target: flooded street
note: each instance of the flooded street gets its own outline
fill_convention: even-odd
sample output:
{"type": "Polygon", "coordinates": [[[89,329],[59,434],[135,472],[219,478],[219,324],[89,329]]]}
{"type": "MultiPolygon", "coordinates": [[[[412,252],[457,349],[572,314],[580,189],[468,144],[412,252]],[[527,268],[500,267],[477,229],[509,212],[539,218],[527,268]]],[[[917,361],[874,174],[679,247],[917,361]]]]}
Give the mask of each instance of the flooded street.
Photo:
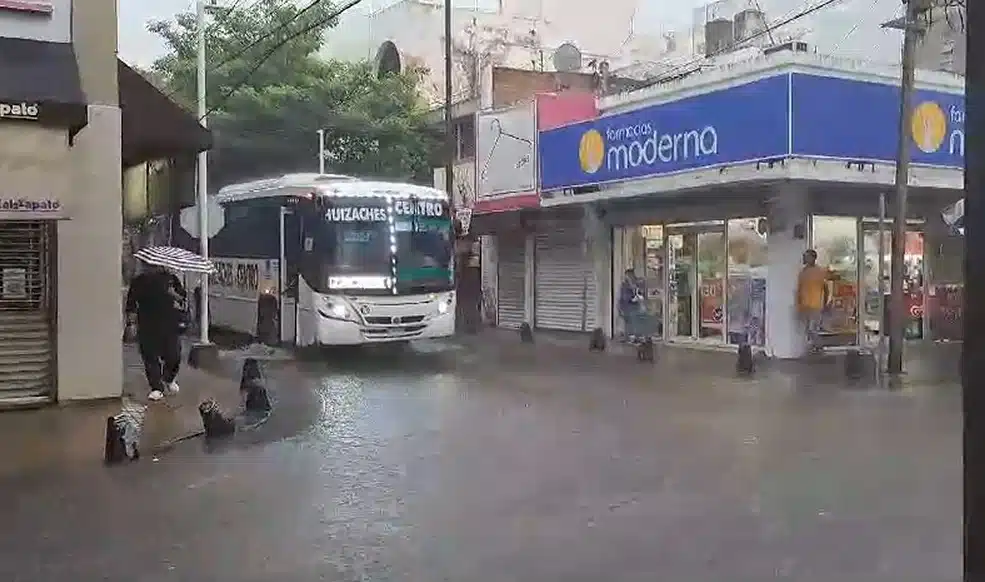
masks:
{"type": "Polygon", "coordinates": [[[634,360],[538,346],[531,350],[431,344],[403,353],[342,353],[318,361],[269,364],[276,410],[269,424],[212,453],[193,440],[156,459],[110,470],[101,466],[0,481],[5,534],[0,545],[0,577],[7,581],[48,580],[357,581],[631,581],[676,580],[736,582],[788,579],[804,582],[955,581],[960,579],[960,408],[956,386],[916,386],[899,393],[785,384],[771,377],[744,382],[732,378],[731,363],[709,354],[678,364],[638,365],[634,360]]]}

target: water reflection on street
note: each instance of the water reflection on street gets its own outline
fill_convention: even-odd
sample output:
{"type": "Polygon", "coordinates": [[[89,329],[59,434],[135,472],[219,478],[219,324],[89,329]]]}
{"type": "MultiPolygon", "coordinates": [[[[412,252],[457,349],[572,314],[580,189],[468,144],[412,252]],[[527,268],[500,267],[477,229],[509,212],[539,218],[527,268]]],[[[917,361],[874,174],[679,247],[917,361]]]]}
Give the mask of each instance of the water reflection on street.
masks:
{"type": "Polygon", "coordinates": [[[278,406],[270,423],[246,440],[210,455],[191,442],[156,461],[112,471],[100,469],[5,483],[0,507],[8,533],[0,547],[0,577],[6,580],[60,579],[268,581],[334,580],[417,581],[664,580],[759,581],[777,578],[814,582],[960,579],[960,420],[956,390],[931,386],[900,393],[797,387],[768,379],[740,382],[706,364],[655,371],[628,359],[540,350],[530,354],[429,344],[405,352],[343,353],[313,361],[271,366],[278,406]]]}

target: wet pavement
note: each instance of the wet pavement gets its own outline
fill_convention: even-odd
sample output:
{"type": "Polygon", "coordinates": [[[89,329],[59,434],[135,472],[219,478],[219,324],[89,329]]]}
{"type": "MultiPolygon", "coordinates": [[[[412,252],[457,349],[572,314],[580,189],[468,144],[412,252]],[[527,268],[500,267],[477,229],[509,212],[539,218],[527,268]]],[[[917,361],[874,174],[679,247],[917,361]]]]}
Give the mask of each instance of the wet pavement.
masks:
{"type": "Polygon", "coordinates": [[[94,465],[0,479],[0,512],[6,532],[0,545],[0,578],[10,581],[49,579],[256,581],[627,581],[672,580],[734,582],[788,579],[800,582],[956,581],[960,579],[960,403],[957,385],[911,382],[902,391],[864,390],[802,377],[795,371],[764,373],[750,380],[735,380],[731,356],[664,353],[657,365],[639,364],[632,359],[538,344],[535,349],[496,341],[471,340],[461,344],[426,344],[411,352],[347,353],[305,362],[268,362],[277,409],[267,425],[209,453],[197,442],[184,443],[158,459],[110,470],[94,465]]]}

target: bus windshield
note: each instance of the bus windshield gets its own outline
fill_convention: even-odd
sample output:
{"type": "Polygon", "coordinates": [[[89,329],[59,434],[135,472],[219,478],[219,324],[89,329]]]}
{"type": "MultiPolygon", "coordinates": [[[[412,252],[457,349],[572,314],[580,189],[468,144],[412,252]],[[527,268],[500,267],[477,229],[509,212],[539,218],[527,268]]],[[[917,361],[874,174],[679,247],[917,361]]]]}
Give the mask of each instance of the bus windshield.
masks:
{"type": "Polygon", "coordinates": [[[444,291],[451,289],[453,285],[454,242],[451,221],[446,204],[440,204],[440,214],[432,216],[422,215],[399,216],[395,223],[397,246],[397,277],[398,291],[403,293],[444,291]]]}
{"type": "Polygon", "coordinates": [[[320,222],[307,230],[312,240],[312,248],[306,250],[313,254],[319,264],[324,290],[347,290],[370,289],[391,293],[384,283],[392,273],[390,232],[386,203],[382,200],[350,199],[336,199],[325,205],[320,222]]]}
{"type": "Polygon", "coordinates": [[[454,240],[449,206],[446,201],[434,200],[365,198],[359,199],[338,198],[324,203],[319,225],[309,230],[313,248],[306,249],[320,265],[321,282],[325,290],[378,292],[392,294],[395,286],[398,294],[424,293],[451,290],[454,285],[454,240]],[[394,269],[397,278],[393,282],[394,269]]]}

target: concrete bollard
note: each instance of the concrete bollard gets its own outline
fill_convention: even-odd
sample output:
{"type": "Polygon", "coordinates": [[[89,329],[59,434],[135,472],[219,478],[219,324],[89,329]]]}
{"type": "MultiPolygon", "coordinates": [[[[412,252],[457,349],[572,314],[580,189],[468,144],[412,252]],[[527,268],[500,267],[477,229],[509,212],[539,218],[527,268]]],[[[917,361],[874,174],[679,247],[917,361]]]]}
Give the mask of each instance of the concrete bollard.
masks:
{"type": "Polygon", "coordinates": [[[862,380],[867,376],[874,378],[876,374],[876,362],[874,357],[857,349],[851,349],[845,353],[844,362],[844,371],[846,379],[852,382],[857,382],[862,380]]]}
{"type": "Polygon", "coordinates": [[[114,465],[139,459],[139,443],[146,415],[146,407],[137,404],[125,403],[118,414],[107,417],[104,447],[104,462],[108,465],[114,465]]]}
{"type": "Polygon", "coordinates": [[[266,413],[272,410],[263,370],[260,361],[255,358],[246,358],[243,363],[240,386],[241,393],[245,398],[244,408],[247,414],[266,413]]]}
{"type": "Polygon", "coordinates": [[[219,354],[218,347],[214,344],[211,343],[207,344],[195,344],[191,346],[188,356],[188,363],[192,368],[208,370],[215,370],[219,364],[219,354]]]}
{"type": "Polygon", "coordinates": [[[245,390],[245,402],[244,406],[246,414],[266,413],[271,410],[271,405],[268,393],[263,379],[254,379],[247,383],[245,390]]]}
{"type": "Polygon", "coordinates": [[[241,374],[240,390],[244,392],[248,383],[254,380],[263,380],[263,373],[260,361],[257,359],[252,357],[244,359],[241,374]]]}
{"type": "Polygon", "coordinates": [[[280,342],[280,333],[278,319],[279,304],[277,298],[269,294],[262,294],[258,300],[256,329],[257,331],[256,336],[259,341],[265,345],[272,346],[277,346],[280,342]]]}
{"type": "Polygon", "coordinates": [[[519,332],[520,338],[522,343],[534,343],[534,337],[532,329],[529,323],[525,322],[520,325],[519,332]]]}
{"type": "Polygon", "coordinates": [[[606,339],[604,331],[600,327],[596,327],[591,333],[589,350],[595,352],[603,352],[606,348],[606,339]]]}
{"type": "Polygon", "coordinates": [[[199,412],[202,420],[204,432],[206,439],[211,439],[224,437],[232,435],[236,429],[235,420],[223,414],[217,402],[213,398],[202,402],[199,406],[199,412]]]}
{"type": "Polygon", "coordinates": [[[755,362],[751,347],[748,343],[744,342],[738,346],[736,365],[736,371],[739,376],[748,377],[752,376],[755,372],[755,362]]]}

